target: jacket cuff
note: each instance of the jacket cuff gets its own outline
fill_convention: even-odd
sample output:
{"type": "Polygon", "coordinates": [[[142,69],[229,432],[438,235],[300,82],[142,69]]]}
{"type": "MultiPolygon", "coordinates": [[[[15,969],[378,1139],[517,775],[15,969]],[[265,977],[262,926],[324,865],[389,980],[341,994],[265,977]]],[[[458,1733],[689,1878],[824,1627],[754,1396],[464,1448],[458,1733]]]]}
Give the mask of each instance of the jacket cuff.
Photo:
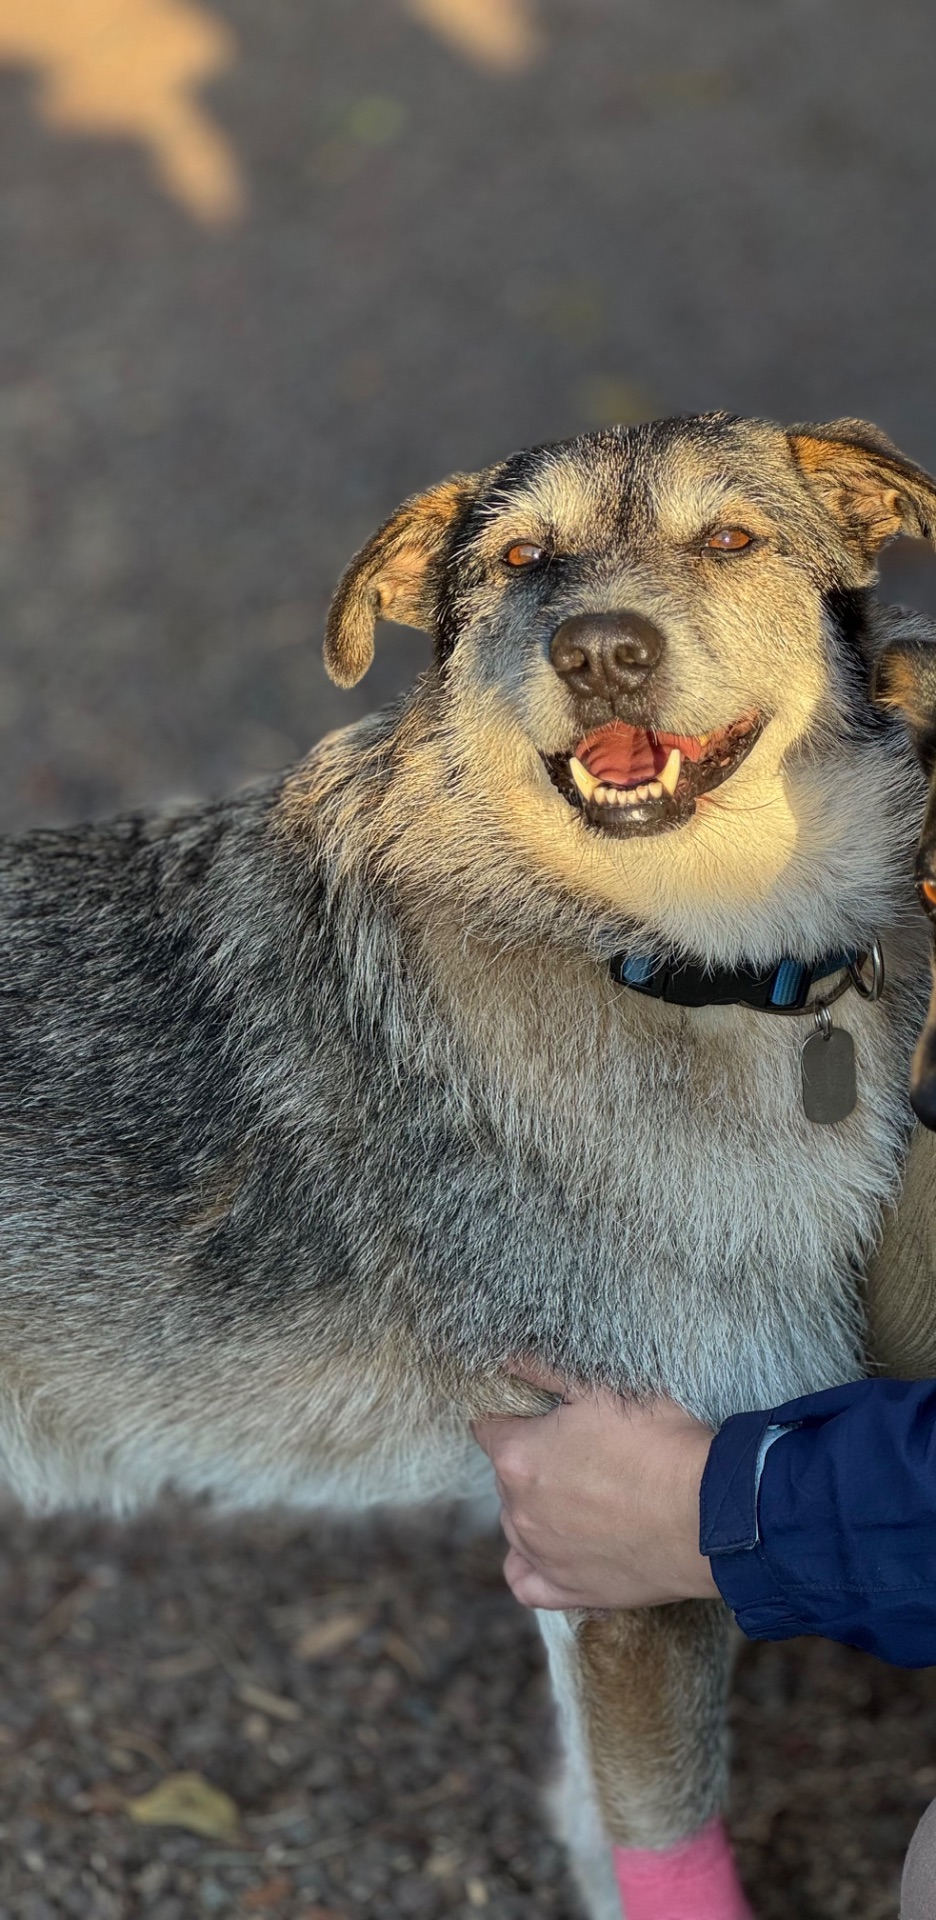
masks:
{"type": "Polygon", "coordinates": [[[714,1437],[703,1475],[700,1496],[700,1551],[709,1558],[715,1583],[747,1638],[784,1639],[803,1632],[802,1623],[792,1611],[761,1545],[757,1510],[761,1470],[777,1415],[769,1410],[732,1416],[714,1437]]]}

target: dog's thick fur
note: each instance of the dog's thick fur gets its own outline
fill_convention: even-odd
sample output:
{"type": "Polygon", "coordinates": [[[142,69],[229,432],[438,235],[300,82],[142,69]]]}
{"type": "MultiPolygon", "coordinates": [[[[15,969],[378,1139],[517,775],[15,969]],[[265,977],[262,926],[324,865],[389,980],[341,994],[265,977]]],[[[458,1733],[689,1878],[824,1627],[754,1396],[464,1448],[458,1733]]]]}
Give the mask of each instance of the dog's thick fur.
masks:
{"type": "MultiPolygon", "coordinates": [[[[910,1121],[905,1090],[926,956],[910,880],[924,784],[897,720],[874,712],[865,693],[874,645],[912,618],[873,609],[875,552],[896,531],[926,532],[936,518],[936,485],[859,422],[792,431],[718,415],[593,434],[451,482],[405,505],[351,564],[331,612],[326,659],[344,683],[366,670],[378,614],[431,628],[437,659],[402,705],[326,739],[299,770],[248,796],[169,818],[34,835],[2,851],[2,1453],[8,1479],[33,1508],[95,1500],[123,1512],[171,1486],[229,1503],[410,1501],[483,1490],[488,1467],[467,1432],[473,1414],[536,1404],[510,1376],[519,1355],[632,1394],[666,1390],[709,1421],[855,1376],[865,1364],[863,1275],[899,1186],[910,1121]],[[686,1010],[641,998],[611,980],[610,955],[675,949],[723,965],[864,948],[876,934],[884,946],[889,986],[876,1006],[847,993],[833,1015],[857,1043],[859,1104],[838,1126],[812,1126],[799,1098],[800,1050],[812,1023],[737,1007],[686,1010]],[[554,776],[586,729],[614,719],[699,736],[756,709],[764,729],[744,762],[673,831],[605,832],[554,776]],[[666,650],[641,692],[578,708],[548,651],[557,626],[574,615],[622,608],[655,623],[666,650]],[[748,531],[744,552],[716,552],[712,528],[748,531]],[[539,564],[514,568],[503,557],[519,541],[541,549],[539,564]]],[[[617,1914],[607,1842],[662,1847],[701,1826],[723,1797],[727,1615],[703,1602],[629,1615],[544,1620],[569,1760],[562,1815],[593,1920],[617,1914]]],[[[901,1279],[886,1245],[874,1269],[882,1346],[901,1279]]]]}

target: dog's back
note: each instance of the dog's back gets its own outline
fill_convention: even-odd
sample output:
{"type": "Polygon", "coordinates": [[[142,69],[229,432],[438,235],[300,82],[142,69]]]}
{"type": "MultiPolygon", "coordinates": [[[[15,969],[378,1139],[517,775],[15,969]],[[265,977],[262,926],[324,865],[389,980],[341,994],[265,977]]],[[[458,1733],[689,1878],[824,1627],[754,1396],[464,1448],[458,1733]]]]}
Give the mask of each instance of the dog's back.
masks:
{"type": "MultiPolygon", "coordinates": [[[[95,1257],[103,1257],[114,1274],[145,1246],[152,1266],[173,1259],[200,1187],[254,1128],[259,1114],[235,1009],[244,1005],[243,976],[248,951],[261,958],[263,928],[276,914],[268,895],[252,909],[253,930],[235,913],[231,890],[247,889],[262,810],[252,798],[161,822],[130,819],[101,827],[41,833],[0,848],[0,1010],[4,1039],[0,1062],[7,1284],[37,1286],[36,1259],[51,1279],[69,1265],[91,1285],[95,1257]]],[[[288,966],[278,927],[269,947],[288,966]]]]}

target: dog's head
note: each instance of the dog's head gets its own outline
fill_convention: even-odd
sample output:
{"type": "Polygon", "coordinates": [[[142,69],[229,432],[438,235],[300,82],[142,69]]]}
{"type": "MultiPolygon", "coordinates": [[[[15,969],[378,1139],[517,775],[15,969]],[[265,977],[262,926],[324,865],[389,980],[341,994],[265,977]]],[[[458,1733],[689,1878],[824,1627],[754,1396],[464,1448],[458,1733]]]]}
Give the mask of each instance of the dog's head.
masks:
{"type": "Polygon", "coordinates": [[[434,635],[447,790],[457,787],[463,815],[498,827],[528,868],[699,953],[782,951],[792,895],[816,888],[816,858],[833,843],[849,803],[846,755],[869,731],[870,589],[881,547],[900,532],[929,537],[936,524],[936,484],[871,427],[851,420],[792,430],[717,414],[603,431],[518,455],[478,475],[460,475],[403,505],[354,560],[339,586],[329,617],[325,661],[337,682],[352,685],[370,664],[378,616],[424,627],[434,635]]]}
{"type": "Polygon", "coordinates": [[[931,786],[917,853],[915,874],[919,901],[930,922],[933,935],[934,987],[928,1016],[915,1051],[911,1072],[911,1102],[918,1117],[931,1129],[936,1129],[936,645],[931,628],[922,622],[919,634],[910,630],[885,646],[876,663],[872,687],[873,698],[884,708],[898,712],[908,729],[922,768],[931,786]]]}

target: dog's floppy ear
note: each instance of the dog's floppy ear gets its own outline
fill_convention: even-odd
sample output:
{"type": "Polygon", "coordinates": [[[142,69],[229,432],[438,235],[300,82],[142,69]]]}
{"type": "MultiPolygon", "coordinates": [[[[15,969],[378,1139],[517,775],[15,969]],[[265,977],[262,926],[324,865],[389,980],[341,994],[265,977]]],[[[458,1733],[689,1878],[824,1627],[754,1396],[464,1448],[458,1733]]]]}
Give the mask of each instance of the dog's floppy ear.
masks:
{"type": "Polygon", "coordinates": [[[329,611],[324,649],[325,665],[330,676],[339,686],[352,687],[365,673],[373,660],[375,624],[378,618],[427,630],[432,628],[438,592],[440,564],[456,521],[477,494],[480,476],[456,474],[436,487],[404,502],[356,555],[341,578],[329,611]]]}
{"type": "Polygon", "coordinates": [[[845,418],[820,426],[805,426],[789,429],[788,438],[794,458],[805,480],[842,527],[870,579],[878,551],[888,541],[901,534],[936,541],[936,481],[908,459],[873,424],[845,418]]]}

